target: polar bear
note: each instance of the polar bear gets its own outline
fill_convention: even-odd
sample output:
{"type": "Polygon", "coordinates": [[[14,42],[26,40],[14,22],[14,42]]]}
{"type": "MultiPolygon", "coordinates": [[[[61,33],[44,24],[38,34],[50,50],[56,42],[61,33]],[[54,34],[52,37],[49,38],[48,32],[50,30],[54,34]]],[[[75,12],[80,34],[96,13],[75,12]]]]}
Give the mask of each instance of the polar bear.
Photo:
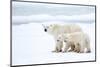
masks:
{"type": "Polygon", "coordinates": [[[87,53],[91,52],[90,47],[90,42],[89,37],[86,33],[80,32],[75,32],[73,33],[67,34],[63,34],[63,35],[59,37],[62,37],[64,41],[66,44],[66,45],[63,52],[64,52],[68,51],[69,47],[71,47],[73,44],[75,47],[73,50],[78,53],[82,53],[87,52],[87,53]],[[85,50],[86,48],[86,52],[85,50]]]}
{"type": "Polygon", "coordinates": [[[63,25],[57,24],[52,24],[48,26],[43,25],[44,29],[44,31],[54,36],[54,38],[57,38],[59,34],[68,33],[70,33],[82,31],[81,27],[79,25],[73,24],[67,24],[63,25]]]}
{"type": "Polygon", "coordinates": [[[61,50],[61,47],[58,48],[58,44],[60,46],[63,45],[63,42],[59,42],[57,40],[58,39],[58,35],[60,35],[60,34],[67,34],[67,33],[79,32],[79,31],[82,31],[81,27],[75,24],[65,24],[65,25],[60,25],[60,24],[52,24],[48,26],[43,25],[44,28],[44,31],[52,35],[53,36],[56,43],[55,50],[53,52],[58,52],[63,50],[61,50]],[[59,44],[60,44],[60,45],[59,44]]]}

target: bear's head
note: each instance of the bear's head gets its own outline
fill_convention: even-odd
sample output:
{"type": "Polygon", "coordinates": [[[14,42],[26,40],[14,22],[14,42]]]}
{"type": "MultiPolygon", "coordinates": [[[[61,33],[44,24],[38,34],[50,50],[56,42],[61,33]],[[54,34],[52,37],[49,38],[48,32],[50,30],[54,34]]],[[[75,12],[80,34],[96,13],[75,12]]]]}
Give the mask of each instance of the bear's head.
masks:
{"type": "Polygon", "coordinates": [[[44,27],[44,32],[46,32],[50,34],[52,34],[56,31],[54,30],[57,29],[58,25],[56,24],[44,25],[42,23],[43,29],[44,27]]]}

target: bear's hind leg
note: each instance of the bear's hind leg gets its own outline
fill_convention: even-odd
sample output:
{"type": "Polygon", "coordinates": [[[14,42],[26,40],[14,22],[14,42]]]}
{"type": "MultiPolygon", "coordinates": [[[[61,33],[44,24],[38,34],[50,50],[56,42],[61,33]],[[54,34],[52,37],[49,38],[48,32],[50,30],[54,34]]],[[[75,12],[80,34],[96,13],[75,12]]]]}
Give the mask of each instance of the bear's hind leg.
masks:
{"type": "Polygon", "coordinates": [[[91,51],[91,49],[89,48],[87,48],[86,53],[90,53],[91,51]]]}
{"type": "Polygon", "coordinates": [[[86,50],[87,48],[86,53],[90,53],[91,51],[90,47],[90,43],[88,42],[86,42],[86,50]]]}

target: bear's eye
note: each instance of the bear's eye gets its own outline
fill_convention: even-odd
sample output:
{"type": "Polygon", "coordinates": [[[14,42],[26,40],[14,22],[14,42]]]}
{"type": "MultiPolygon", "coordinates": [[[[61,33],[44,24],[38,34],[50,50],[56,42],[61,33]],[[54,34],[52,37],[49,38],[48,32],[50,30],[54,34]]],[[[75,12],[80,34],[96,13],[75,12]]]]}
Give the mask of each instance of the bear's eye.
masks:
{"type": "Polygon", "coordinates": [[[59,41],[58,39],[57,41],[59,41]]]}

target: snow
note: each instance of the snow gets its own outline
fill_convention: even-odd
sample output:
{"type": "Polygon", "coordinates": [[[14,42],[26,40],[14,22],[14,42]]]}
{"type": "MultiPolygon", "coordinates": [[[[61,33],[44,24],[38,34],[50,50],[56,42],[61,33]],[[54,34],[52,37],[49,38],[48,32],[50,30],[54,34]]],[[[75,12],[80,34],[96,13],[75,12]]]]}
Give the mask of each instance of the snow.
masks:
{"type": "Polygon", "coordinates": [[[95,13],[90,13],[90,14],[76,15],[69,16],[63,15],[56,15],[42,14],[33,15],[25,16],[13,16],[12,18],[13,24],[19,24],[26,23],[24,24],[37,22],[39,23],[40,22],[46,22],[50,21],[48,22],[53,21],[57,21],[55,20],[59,21],[68,22],[68,21],[73,22],[94,22],[95,20],[95,13]]]}
{"type": "Polygon", "coordinates": [[[90,39],[91,51],[92,49],[91,53],[77,53],[73,52],[63,53],[54,53],[50,52],[54,49],[55,46],[55,43],[53,37],[47,33],[45,32],[44,31],[43,26],[42,28],[42,24],[50,24],[54,23],[63,24],[71,24],[69,23],[64,23],[59,21],[59,23],[56,21],[54,21],[50,22],[52,21],[48,22],[40,23],[31,22],[27,24],[13,25],[12,26],[12,64],[15,65],[19,65],[34,64],[50,63],[66,62],[84,61],[88,61],[95,60],[95,23],[75,23],[78,24],[83,30],[83,31],[89,35],[90,39]]]}

